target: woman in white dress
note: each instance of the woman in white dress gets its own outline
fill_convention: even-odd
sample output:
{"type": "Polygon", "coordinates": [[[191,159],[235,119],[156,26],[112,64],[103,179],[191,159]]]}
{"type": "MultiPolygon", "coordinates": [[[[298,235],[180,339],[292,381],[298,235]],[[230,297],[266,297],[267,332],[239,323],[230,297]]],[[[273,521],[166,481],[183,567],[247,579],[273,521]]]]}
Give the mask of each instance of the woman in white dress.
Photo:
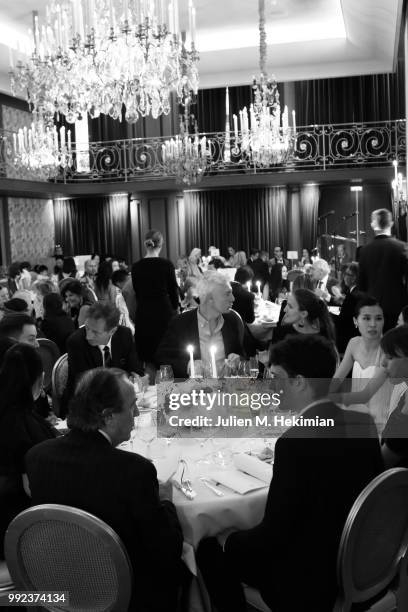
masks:
{"type": "Polygon", "coordinates": [[[354,321],[361,335],[351,339],[348,344],[342,361],[337,370],[331,385],[332,399],[352,408],[354,410],[368,412],[372,416],[376,423],[378,431],[381,432],[388,418],[391,389],[390,383],[387,379],[387,373],[382,364],[384,357],[380,344],[384,322],[383,311],[375,298],[368,296],[360,301],[357,306],[354,321]],[[352,369],[352,388],[350,393],[336,393],[342,383],[347,376],[352,369]]]}

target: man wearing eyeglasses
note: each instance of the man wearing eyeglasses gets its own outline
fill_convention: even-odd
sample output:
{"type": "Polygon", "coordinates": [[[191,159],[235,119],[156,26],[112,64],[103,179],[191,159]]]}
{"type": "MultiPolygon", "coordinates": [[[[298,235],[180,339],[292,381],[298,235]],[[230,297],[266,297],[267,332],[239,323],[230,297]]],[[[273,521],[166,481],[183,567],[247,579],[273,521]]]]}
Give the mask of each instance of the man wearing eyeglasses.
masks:
{"type": "Polygon", "coordinates": [[[67,341],[68,363],[68,381],[62,404],[65,409],[74,389],[75,384],[81,374],[86,371],[98,367],[115,367],[124,370],[139,380],[142,387],[147,381],[141,378],[144,374],[137,356],[133,338],[130,329],[119,325],[120,313],[118,309],[109,303],[97,302],[89,307],[88,314],[85,325],[72,334],[67,341]]]}

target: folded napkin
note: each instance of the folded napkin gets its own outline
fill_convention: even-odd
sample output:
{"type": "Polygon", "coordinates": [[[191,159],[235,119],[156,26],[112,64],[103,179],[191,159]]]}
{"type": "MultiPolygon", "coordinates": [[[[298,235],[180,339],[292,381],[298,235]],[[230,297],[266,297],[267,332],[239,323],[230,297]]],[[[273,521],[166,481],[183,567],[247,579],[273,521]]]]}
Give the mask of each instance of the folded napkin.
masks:
{"type": "Polygon", "coordinates": [[[157,475],[159,483],[165,483],[169,481],[172,477],[174,478],[178,469],[179,463],[179,453],[170,451],[166,457],[162,457],[152,460],[155,466],[157,471],[157,475]]]}
{"type": "Polygon", "coordinates": [[[234,458],[235,469],[225,470],[212,470],[210,476],[215,481],[235,491],[240,494],[244,494],[268,486],[272,476],[272,467],[264,463],[255,457],[249,456],[245,454],[238,454],[234,458]]]}

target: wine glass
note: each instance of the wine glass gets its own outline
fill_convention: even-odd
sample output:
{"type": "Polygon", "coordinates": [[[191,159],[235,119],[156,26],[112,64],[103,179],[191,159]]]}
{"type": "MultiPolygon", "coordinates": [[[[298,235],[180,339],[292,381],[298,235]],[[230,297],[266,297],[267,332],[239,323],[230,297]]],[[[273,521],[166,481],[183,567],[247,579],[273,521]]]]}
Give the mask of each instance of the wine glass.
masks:
{"type": "Polygon", "coordinates": [[[240,361],[240,362],[238,366],[238,377],[246,378],[250,378],[250,373],[249,362],[247,361],[240,361]]]}
{"type": "Polygon", "coordinates": [[[157,437],[157,426],[156,428],[157,420],[155,423],[155,411],[149,408],[139,408],[139,416],[135,419],[137,431],[137,437],[145,443],[146,447],[146,457],[150,459],[150,445],[153,440],[157,437]]]}
{"type": "Polygon", "coordinates": [[[160,368],[160,382],[166,382],[164,381],[170,382],[174,381],[174,374],[171,365],[161,365],[160,368]]]}

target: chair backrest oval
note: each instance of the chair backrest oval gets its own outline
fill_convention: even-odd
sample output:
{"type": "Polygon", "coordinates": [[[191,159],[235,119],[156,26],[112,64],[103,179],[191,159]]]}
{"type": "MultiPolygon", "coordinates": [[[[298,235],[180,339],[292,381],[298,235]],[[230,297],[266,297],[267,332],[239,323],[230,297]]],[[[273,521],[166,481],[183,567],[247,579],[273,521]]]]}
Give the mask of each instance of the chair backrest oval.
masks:
{"type": "Polygon", "coordinates": [[[61,591],[69,594],[69,605],[60,607],[56,606],[49,609],[88,612],[111,612],[128,609],[132,587],[132,570],[127,553],[118,535],[104,522],[90,513],[72,507],[53,504],[47,504],[33,507],[21,513],[12,521],[7,530],[5,540],[5,555],[10,574],[17,588],[22,590],[37,591],[61,591]]]}
{"type": "Polygon", "coordinates": [[[60,356],[60,351],[57,345],[51,340],[47,338],[38,338],[38,345],[39,343],[38,351],[40,355],[43,364],[44,372],[44,387],[45,391],[49,391],[51,389],[52,381],[52,374],[54,366],[60,356]]]}
{"type": "Polygon", "coordinates": [[[338,573],[341,599],[355,603],[367,601],[385,589],[396,575],[400,561],[407,549],[408,541],[408,468],[395,468],[386,471],[372,480],[357,498],[348,516],[341,538],[338,557],[338,573]]]}
{"type": "Polygon", "coordinates": [[[65,389],[67,385],[68,377],[68,354],[64,353],[55,363],[53,368],[52,375],[52,396],[53,410],[56,415],[59,415],[60,409],[60,400],[62,397],[65,389]]]}

